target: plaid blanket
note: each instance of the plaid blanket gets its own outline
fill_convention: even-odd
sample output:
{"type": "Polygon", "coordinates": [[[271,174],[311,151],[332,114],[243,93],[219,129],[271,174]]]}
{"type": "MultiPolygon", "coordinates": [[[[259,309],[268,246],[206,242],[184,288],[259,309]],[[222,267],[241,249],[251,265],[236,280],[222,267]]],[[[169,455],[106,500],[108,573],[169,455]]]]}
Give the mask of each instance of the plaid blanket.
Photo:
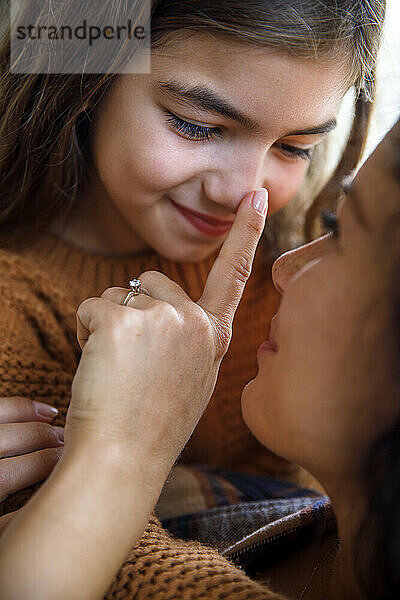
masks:
{"type": "Polygon", "coordinates": [[[287,545],[305,543],[314,535],[321,536],[335,529],[336,525],[329,498],[313,490],[300,488],[292,484],[267,477],[239,472],[215,469],[200,465],[190,466],[177,465],[170,474],[155,511],[165,528],[180,539],[192,539],[217,549],[224,555],[245,568],[256,562],[256,558],[261,552],[264,557],[271,548],[275,553],[287,545]]]}

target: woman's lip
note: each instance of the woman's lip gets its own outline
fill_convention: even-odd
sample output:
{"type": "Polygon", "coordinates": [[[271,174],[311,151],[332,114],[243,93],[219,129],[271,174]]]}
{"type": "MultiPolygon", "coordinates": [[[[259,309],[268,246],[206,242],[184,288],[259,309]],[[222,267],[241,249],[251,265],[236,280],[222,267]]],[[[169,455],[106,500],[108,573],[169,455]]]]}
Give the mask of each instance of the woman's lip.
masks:
{"type": "Polygon", "coordinates": [[[277,348],[275,344],[270,340],[265,340],[259,347],[257,351],[257,355],[259,353],[274,353],[274,355],[277,351],[277,348]]]}
{"type": "Polygon", "coordinates": [[[275,341],[275,335],[277,327],[277,314],[275,314],[271,321],[269,339],[263,342],[258,348],[257,353],[275,353],[278,351],[278,347],[275,341]]]}
{"type": "Polygon", "coordinates": [[[230,221],[217,219],[190,209],[185,208],[170,199],[171,203],[180,213],[184,217],[198,230],[204,234],[209,236],[216,237],[224,234],[228,232],[232,226],[233,220],[230,221]]]}

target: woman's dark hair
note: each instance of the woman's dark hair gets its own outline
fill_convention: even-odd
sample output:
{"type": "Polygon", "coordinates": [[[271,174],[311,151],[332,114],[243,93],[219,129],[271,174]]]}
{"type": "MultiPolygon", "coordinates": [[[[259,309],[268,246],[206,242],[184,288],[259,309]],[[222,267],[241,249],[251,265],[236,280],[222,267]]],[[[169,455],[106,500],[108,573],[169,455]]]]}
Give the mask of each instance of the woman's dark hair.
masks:
{"type": "MultiPolygon", "coordinates": [[[[400,416],[390,430],[381,435],[370,450],[364,464],[362,478],[367,499],[367,513],[356,539],[355,550],[355,567],[358,572],[366,598],[373,600],[393,600],[400,597],[400,416]]],[[[390,376],[386,378],[386,384],[380,391],[382,398],[374,398],[375,401],[384,401],[384,395],[389,393],[394,395],[394,401],[400,415],[400,120],[390,134],[393,141],[387,154],[385,161],[398,183],[398,208],[397,217],[392,218],[390,224],[393,234],[392,238],[385,241],[396,249],[388,254],[390,261],[389,268],[390,278],[388,332],[389,340],[387,350],[390,376]]]]}
{"type": "MultiPolygon", "coordinates": [[[[18,74],[10,72],[10,30],[6,27],[0,49],[0,223],[3,245],[14,242],[27,244],[47,230],[55,217],[68,214],[85,183],[90,169],[90,131],[95,109],[117,74],[18,74]]],[[[334,205],[342,178],[354,170],[362,152],[367,130],[371,102],[374,97],[375,64],[385,11],[384,0],[265,0],[152,0],[151,38],[152,48],[171,42],[179,31],[207,32],[212,35],[225,36],[237,41],[305,57],[337,57],[350,61],[348,85],[355,88],[355,119],[348,143],[336,172],[311,207],[306,223],[306,233],[310,237],[319,208],[334,205]]],[[[287,212],[285,208],[269,220],[270,244],[278,251],[288,246],[292,231],[303,229],[305,214],[316,194],[306,193],[307,200],[291,202],[287,212]]],[[[120,12],[126,17],[137,18],[137,2],[115,1],[103,3],[100,16],[96,2],[96,17],[105,22],[120,12]]],[[[318,158],[323,148],[323,142],[315,153],[307,177],[318,178],[318,192],[324,184],[319,175],[318,158]]],[[[83,8],[74,15],[77,22],[86,16],[92,3],[72,3],[83,8]]],[[[9,10],[9,0],[3,3],[4,15],[9,10]]],[[[43,7],[47,6],[49,0],[43,0],[43,7]]]]}

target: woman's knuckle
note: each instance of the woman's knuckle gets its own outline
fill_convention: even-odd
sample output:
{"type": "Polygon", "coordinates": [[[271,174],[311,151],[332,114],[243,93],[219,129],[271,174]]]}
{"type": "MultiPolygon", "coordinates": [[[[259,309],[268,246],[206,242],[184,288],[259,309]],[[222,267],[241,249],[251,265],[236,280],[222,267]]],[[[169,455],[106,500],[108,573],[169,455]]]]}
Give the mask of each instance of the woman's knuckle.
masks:
{"type": "Polygon", "coordinates": [[[78,307],[77,312],[79,315],[83,309],[86,309],[86,306],[90,305],[93,301],[93,297],[90,297],[83,300],[78,307]]]}
{"type": "Polygon", "coordinates": [[[191,308],[193,309],[190,314],[188,326],[198,335],[207,335],[210,333],[211,327],[209,319],[207,315],[201,307],[195,304],[191,308]]]}
{"type": "Polygon", "coordinates": [[[158,305],[157,309],[158,308],[164,313],[165,317],[173,320],[178,322],[181,320],[181,316],[179,312],[176,308],[176,307],[168,303],[163,303],[158,305]]]}
{"type": "Polygon", "coordinates": [[[157,280],[163,278],[163,275],[159,272],[155,270],[147,270],[149,271],[145,271],[137,278],[140,280],[144,287],[146,287],[146,283],[157,282],[157,280]]]}
{"type": "Polygon", "coordinates": [[[45,449],[40,451],[36,452],[36,461],[38,469],[41,473],[46,472],[51,467],[54,462],[54,458],[55,452],[50,449],[45,449]]]}
{"type": "Polygon", "coordinates": [[[101,298],[107,298],[111,296],[115,295],[115,291],[119,289],[115,287],[110,287],[106,289],[105,289],[101,295],[101,298]]]}
{"type": "Polygon", "coordinates": [[[157,277],[161,274],[158,271],[150,269],[141,273],[139,277],[140,279],[145,278],[153,277],[157,277]]]}
{"type": "Polygon", "coordinates": [[[236,278],[243,283],[246,283],[251,274],[252,264],[252,259],[250,255],[246,252],[242,252],[241,254],[237,256],[235,262],[234,260],[233,266],[235,273],[236,278]]]}
{"type": "Polygon", "coordinates": [[[35,406],[33,402],[30,398],[18,397],[13,397],[7,405],[7,411],[9,418],[14,420],[19,417],[26,417],[26,415],[32,415],[32,419],[36,413],[35,406]]]}
{"type": "Polygon", "coordinates": [[[217,355],[218,358],[222,358],[226,353],[230,344],[232,336],[232,326],[227,324],[221,324],[217,329],[217,346],[218,350],[217,355]]]}
{"type": "Polygon", "coordinates": [[[255,233],[258,238],[260,236],[262,232],[264,227],[263,222],[257,219],[252,219],[254,220],[250,220],[247,222],[247,226],[249,230],[251,235],[254,236],[255,233]]]}
{"type": "Polygon", "coordinates": [[[31,426],[32,428],[32,434],[36,437],[42,438],[47,436],[49,428],[49,424],[38,421],[39,422],[33,422],[31,426]]]}
{"type": "Polygon", "coordinates": [[[57,431],[54,427],[54,426],[49,423],[43,423],[44,427],[42,431],[42,435],[46,440],[50,440],[52,441],[57,435],[57,431]]]}
{"type": "Polygon", "coordinates": [[[36,415],[36,411],[35,407],[34,402],[32,399],[25,397],[21,397],[19,398],[18,409],[22,411],[20,412],[33,411],[36,415]]]}

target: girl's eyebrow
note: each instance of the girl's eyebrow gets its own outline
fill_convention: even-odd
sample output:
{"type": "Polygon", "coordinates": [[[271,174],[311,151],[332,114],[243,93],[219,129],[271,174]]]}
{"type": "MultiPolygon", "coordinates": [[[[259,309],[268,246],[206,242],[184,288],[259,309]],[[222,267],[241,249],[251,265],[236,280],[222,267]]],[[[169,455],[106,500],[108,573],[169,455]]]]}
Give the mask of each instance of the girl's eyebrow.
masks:
{"type": "Polygon", "coordinates": [[[178,102],[185,104],[195,105],[203,109],[214,112],[238,122],[253,133],[261,134],[261,129],[257,123],[244,115],[229,103],[228,101],[217,95],[210,89],[204,86],[197,84],[193,86],[185,82],[180,82],[170,79],[166,81],[155,81],[154,85],[178,102]]]}
{"type": "MultiPolygon", "coordinates": [[[[154,86],[163,92],[172,97],[172,99],[183,104],[195,105],[200,108],[219,114],[237,122],[253,133],[261,134],[262,130],[260,126],[250,118],[246,116],[234,107],[225,99],[215,94],[213,90],[202,85],[192,85],[186,82],[180,82],[169,78],[167,81],[154,81],[154,86]]],[[[315,135],[328,133],[336,127],[336,119],[330,119],[326,123],[306,129],[287,133],[281,137],[308,135],[315,135]]]]}

